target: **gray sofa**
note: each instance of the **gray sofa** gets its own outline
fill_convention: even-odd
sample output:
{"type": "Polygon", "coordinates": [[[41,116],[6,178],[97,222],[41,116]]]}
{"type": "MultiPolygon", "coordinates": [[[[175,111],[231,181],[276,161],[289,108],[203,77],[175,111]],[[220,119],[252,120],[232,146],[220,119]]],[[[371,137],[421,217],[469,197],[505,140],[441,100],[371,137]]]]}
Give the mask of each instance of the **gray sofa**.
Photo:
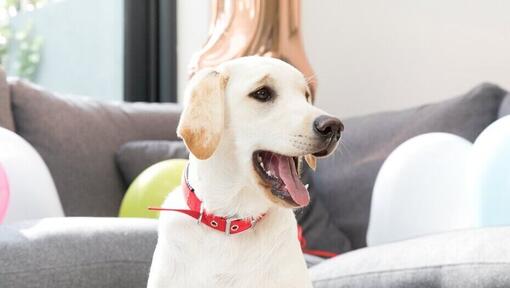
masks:
{"type": "MultiPolygon", "coordinates": [[[[120,148],[131,143],[133,155],[154,154],[145,145],[135,145],[137,141],[148,140],[171,144],[176,140],[175,130],[180,108],[172,104],[155,104],[103,103],[74,96],[57,95],[26,82],[14,79],[6,81],[3,71],[0,75],[0,126],[15,131],[34,146],[46,162],[55,181],[67,218],[52,218],[0,226],[0,287],[144,287],[156,241],[156,220],[115,218],[122,198],[129,183],[122,174],[123,169],[116,160],[120,148]]],[[[396,146],[413,136],[428,132],[451,132],[472,140],[489,124],[510,112],[510,99],[505,90],[490,84],[482,84],[462,96],[443,102],[401,111],[382,113],[345,120],[344,151],[340,148],[336,155],[320,162],[316,173],[306,172],[305,176],[312,192],[312,202],[310,206],[295,213],[311,248],[331,250],[341,255],[310,267],[315,287],[510,287],[510,232],[510,228],[499,227],[444,233],[368,248],[365,241],[373,182],[383,161],[396,146]]],[[[159,157],[148,157],[141,169],[154,162],[172,157],[162,152],[159,157]]]]}

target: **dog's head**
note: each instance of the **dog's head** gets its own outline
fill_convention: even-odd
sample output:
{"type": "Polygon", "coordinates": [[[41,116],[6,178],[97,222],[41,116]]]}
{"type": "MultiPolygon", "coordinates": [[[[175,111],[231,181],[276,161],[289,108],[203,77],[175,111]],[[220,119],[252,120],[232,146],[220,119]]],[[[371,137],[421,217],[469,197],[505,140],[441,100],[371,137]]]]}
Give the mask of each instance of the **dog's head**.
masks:
{"type": "Polygon", "coordinates": [[[187,101],[178,128],[178,133],[194,157],[200,160],[220,157],[237,167],[236,173],[245,176],[243,180],[249,183],[259,193],[274,203],[287,207],[300,207],[309,204],[309,195],[307,189],[300,180],[299,173],[304,158],[311,167],[315,169],[315,157],[323,157],[329,155],[337,146],[343,126],[338,119],[313,106],[310,102],[311,97],[305,77],[294,67],[282,61],[270,58],[256,57],[244,57],[224,63],[215,69],[205,69],[197,73],[190,82],[187,92],[187,101]]]}

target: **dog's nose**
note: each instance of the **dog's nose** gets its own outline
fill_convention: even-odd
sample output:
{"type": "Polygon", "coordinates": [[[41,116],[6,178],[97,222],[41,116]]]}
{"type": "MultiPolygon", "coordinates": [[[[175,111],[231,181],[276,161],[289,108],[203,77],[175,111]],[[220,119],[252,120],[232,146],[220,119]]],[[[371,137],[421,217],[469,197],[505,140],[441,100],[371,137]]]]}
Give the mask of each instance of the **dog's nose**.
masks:
{"type": "Polygon", "coordinates": [[[338,140],[344,128],[343,123],[338,119],[331,116],[323,115],[316,118],[313,123],[314,129],[316,133],[323,137],[330,138],[335,138],[338,140]]]}

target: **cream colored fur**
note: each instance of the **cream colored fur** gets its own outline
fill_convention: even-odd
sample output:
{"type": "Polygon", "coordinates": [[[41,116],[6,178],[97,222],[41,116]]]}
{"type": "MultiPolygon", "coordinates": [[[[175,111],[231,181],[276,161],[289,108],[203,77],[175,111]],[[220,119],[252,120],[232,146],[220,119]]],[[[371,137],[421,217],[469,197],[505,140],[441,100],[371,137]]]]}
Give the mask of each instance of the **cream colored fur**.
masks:
{"type": "MultiPolygon", "coordinates": [[[[159,221],[159,237],[150,272],[148,288],[175,287],[237,287],[241,288],[256,287],[312,287],[297,237],[297,224],[292,210],[284,207],[269,196],[266,188],[261,185],[255,173],[252,162],[252,153],[260,149],[290,156],[303,156],[316,152],[320,142],[313,130],[313,122],[315,118],[326,113],[308,103],[306,98],[307,84],[302,74],[290,65],[275,59],[256,57],[245,57],[224,63],[214,70],[207,69],[196,74],[188,86],[185,108],[177,131],[192,153],[190,160],[189,180],[208,212],[223,216],[246,217],[265,215],[255,228],[239,234],[227,236],[204,225],[199,225],[196,220],[186,215],[175,212],[162,212],[159,221]],[[276,93],[276,99],[270,103],[261,103],[247,95],[262,85],[271,85],[276,93]]],[[[162,207],[182,208],[187,209],[182,193],[179,189],[169,195],[162,207]]]]}

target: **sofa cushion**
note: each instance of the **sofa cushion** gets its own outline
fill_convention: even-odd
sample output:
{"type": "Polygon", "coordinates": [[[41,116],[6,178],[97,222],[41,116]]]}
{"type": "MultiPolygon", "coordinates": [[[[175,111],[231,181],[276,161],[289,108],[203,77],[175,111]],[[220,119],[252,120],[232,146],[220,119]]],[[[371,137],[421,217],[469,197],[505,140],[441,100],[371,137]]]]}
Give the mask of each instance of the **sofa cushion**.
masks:
{"type": "Polygon", "coordinates": [[[8,84],[7,83],[6,76],[4,70],[0,67],[0,127],[2,127],[14,131],[14,122],[11,109],[11,98],[8,84]]]}
{"type": "Polygon", "coordinates": [[[32,288],[37,287],[146,287],[148,275],[153,253],[157,239],[157,220],[125,218],[48,218],[31,222],[23,222],[13,226],[0,226],[0,287],[32,288]]]}
{"type": "MultiPolygon", "coordinates": [[[[381,113],[344,120],[345,128],[340,145],[334,155],[318,162],[317,171],[310,176],[314,178],[313,184],[310,188],[311,193],[317,194],[327,208],[336,227],[342,231],[350,238],[353,249],[366,246],[366,233],[368,224],[372,191],[376,176],[382,164],[387,157],[398,145],[415,136],[430,132],[443,132],[452,133],[473,141],[483,129],[498,118],[498,110],[506,92],[497,86],[490,84],[483,84],[474,88],[463,96],[439,103],[427,105],[402,111],[381,113]]],[[[328,231],[324,231],[323,235],[329,235],[328,231]]]]}
{"type": "Polygon", "coordinates": [[[331,218],[332,217],[326,209],[324,204],[321,199],[320,199],[311,194],[311,200],[309,204],[309,209],[304,209],[296,210],[295,212],[298,223],[302,228],[303,237],[305,240],[307,252],[318,256],[327,258],[331,255],[340,255],[353,249],[352,248],[349,238],[339,229],[335,225],[331,218]]]}
{"type": "Polygon", "coordinates": [[[75,96],[67,97],[53,94],[23,81],[13,80],[11,84],[12,107],[17,132],[35,147],[48,166],[53,177],[66,215],[71,216],[116,216],[126,188],[115,164],[115,153],[122,144],[132,140],[155,139],[176,140],[176,128],[180,111],[179,107],[173,104],[109,103],[104,103],[75,96]]]}
{"type": "Polygon", "coordinates": [[[411,287],[449,288],[492,287],[510,287],[510,228],[506,227],[457,231],[434,235],[378,246],[356,250],[320,263],[310,269],[311,277],[315,288],[343,287],[358,288],[411,287]]]}
{"type": "Polygon", "coordinates": [[[152,165],[165,160],[172,159],[188,159],[189,153],[182,141],[155,141],[148,140],[144,141],[133,141],[123,144],[116,153],[116,162],[121,172],[126,185],[129,186],[139,174],[152,165]]]}
{"type": "MultiPolygon", "coordinates": [[[[317,193],[312,192],[310,195],[310,201],[309,205],[303,208],[294,210],[298,223],[302,228],[303,237],[306,242],[306,249],[323,252],[327,252],[327,254],[341,254],[350,251],[352,248],[350,240],[335,224],[330,213],[326,208],[326,206],[322,199],[318,197],[317,193]]],[[[309,190],[312,191],[311,187],[315,186],[313,174],[311,173],[303,173],[301,178],[302,182],[309,185],[309,190]]],[[[303,169],[306,171],[309,169],[307,165],[303,165],[303,169]]]]}
{"type": "MultiPolygon", "coordinates": [[[[24,222],[13,225],[0,225],[0,287],[32,288],[45,287],[59,288],[118,287],[127,288],[146,287],[152,258],[157,240],[157,221],[151,219],[82,217],[70,217],[66,218],[50,218],[34,221],[24,222]]],[[[305,259],[309,267],[319,263],[321,259],[308,255],[305,259]]]]}
{"type": "Polygon", "coordinates": [[[505,116],[510,115],[510,94],[507,94],[501,105],[499,112],[499,116],[500,118],[505,116]]]}

